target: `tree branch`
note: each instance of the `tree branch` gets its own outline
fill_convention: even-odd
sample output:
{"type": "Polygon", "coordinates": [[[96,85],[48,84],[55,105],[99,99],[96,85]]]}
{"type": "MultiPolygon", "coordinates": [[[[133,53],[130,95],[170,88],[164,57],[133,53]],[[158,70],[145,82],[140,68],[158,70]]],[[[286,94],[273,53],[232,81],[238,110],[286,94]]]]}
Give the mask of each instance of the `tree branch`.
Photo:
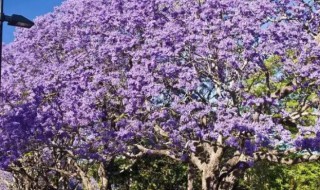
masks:
{"type": "Polygon", "coordinates": [[[300,155],[295,156],[297,157],[290,158],[290,153],[292,152],[284,152],[271,151],[267,152],[260,152],[254,153],[254,160],[257,161],[265,160],[276,163],[290,165],[306,162],[313,162],[320,161],[320,154],[316,155],[308,154],[310,155],[305,154],[300,156],[300,155]]]}
{"type": "Polygon", "coordinates": [[[149,149],[141,145],[135,144],[135,145],[141,152],[145,154],[149,154],[161,156],[166,156],[173,159],[173,160],[180,161],[182,161],[174,155],[170,150],[155,150],[149,149]]]}

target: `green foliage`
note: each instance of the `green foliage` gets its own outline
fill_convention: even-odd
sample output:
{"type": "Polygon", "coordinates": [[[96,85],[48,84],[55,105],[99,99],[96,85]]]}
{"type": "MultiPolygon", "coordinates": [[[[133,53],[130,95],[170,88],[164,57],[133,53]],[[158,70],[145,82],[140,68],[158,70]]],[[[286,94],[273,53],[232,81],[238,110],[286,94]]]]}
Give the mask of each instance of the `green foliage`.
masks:
{"type": "MultiPolygon", "coordinates": [[[[110,180],[113,185],[119,190],[128,190],[126,189],[135,190],[182,190],[186,189],[187,185],[187,174],[188,166],[184,164],[173,161],[167,158],[163,158],[151,156],[147,156],[138,160],[130,166],[132,167],[125,170],[120,168],[124,165],[124,160],[116,160],[114,164],[114,168],[119,168],[117,170],[123,172],[114,172],[115,175],[112,175],[110,180]]],[[[195,189],[201,189],[200,182],[200,177],[198,174],[196,181],[194,185],[195,189]]]]}
{"type": "MultiPolygon", "coordinates": [[[[128,160],[118,159],[114,162],[114,167],[119,169],[124,172],[119,172],[111,177],[110,182],[119,190],[184,190],[187,186],[187,165],[175,162],[167,158],[149,156],[136,161],[131,167],[126,170],[120,168],[128,164],[128,160]]],[[[234,189],[253,190],[316,190],[320,189],[320,163],[303,163],[291,166],[272,164],[265,161],[255,163],[254,167],[246,171],[243,179],[239,180],[237,187],[234,189]]],[[[199,172],[195,178],[194,189],[201,189],[199,172]]]]}
{"type": "Polygon", "coordinates": [[[304,163],[290,166],[271,164],[267,162],[260,162],[246,172],[244,179],[240,180],[240,185],[242,189],[259,190],[316,190],[320,189],[320,163],[304,163]]]}
{"type": "Polygon", "coordinates": [[[270,80],[270,77],[273,77],[281,73],[281,58],[278,56],[271,56],[271,57],[265,60],[264,63],[266,70],[262,70],[252,75],[245,81],[245,85],[248,91],[253,94],[257,96],[263,96],[267,94],[268,93],[277,91],[279,89],[284,86],[288,83],[288,80],[278,81],[277,82],[270,80]],[[269,84],[267,84],[267,74],[269,78],[269,84]]]}
{"type": "Polygon", "coordinates": [[[134,177],[132,179],[132,184],[131,189],[133,190],[148,189],[152,190],[165,189],[186,189],[187,183],[187,178],[186,174],[187,170],[187,166],[177,163],[175,163],[170,160],[164,158],[162,159],[158,159],[154,157],[148,157],[148,158],[141,160],[137,163],[133,169],[132,173],[134,177]]]}
{"type": "Polygon", "coordinates": [[[307,163],[303,164],[299,164],[289,168],[286,171],[290,177],[292,182],[292,187],[296,187],[296,189],[303,190],[319,189],[320,187],[320,164],[318,163],[307,163]]]}

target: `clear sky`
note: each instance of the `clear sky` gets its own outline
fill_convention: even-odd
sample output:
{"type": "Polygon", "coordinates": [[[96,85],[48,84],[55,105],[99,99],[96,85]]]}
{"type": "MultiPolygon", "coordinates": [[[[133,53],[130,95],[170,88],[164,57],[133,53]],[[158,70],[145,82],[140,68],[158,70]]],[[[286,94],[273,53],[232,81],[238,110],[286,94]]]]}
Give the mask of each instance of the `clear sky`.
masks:
{"type": "MultiPolygon", "coordinates": [[[[38,16],[45,14],[52,11],[54,7],[59,5],[61,4],[63,0],[4,0],[4,12],[6,15],[10,15],[15,14],[22,15],[26,17],[31,20],[32,20],[38,16]]],[[[13,41],[14,35],[13,35],[15,28],[16,27],[8,26],[6,22],[5,24],[4,22],[3,35],[3,42],[6,43],[13,41]]]]}

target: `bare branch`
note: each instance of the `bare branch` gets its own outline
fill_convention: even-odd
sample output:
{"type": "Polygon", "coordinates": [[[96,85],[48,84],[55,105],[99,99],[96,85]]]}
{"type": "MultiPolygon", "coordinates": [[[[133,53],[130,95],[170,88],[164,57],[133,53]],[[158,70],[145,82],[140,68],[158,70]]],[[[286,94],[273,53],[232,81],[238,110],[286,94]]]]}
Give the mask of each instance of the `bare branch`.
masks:
{"type": "Polygon", "coordinates": [[[59,172],[60,173],[69,177],[73,177],[78,175],[75,173],[71,173],[67,171],[60,169],[52,167],[49,167],[48,169],[59,172]]]}
{"type": "Polygon", "coordinates": [[[135,146],[142,152],[145,154],[148,154],[162,156],[166,156],[172,158],[172,159],[178,161],[182,161],[174,155],[170,150],[155,150],[149,149],[141,145],[136,144],[135,146]]]}
{"type": "Polygon", "coordinates": [[[294,158],[290,157],[290,153],[292,152],[284,152],[271,151],[267,152],[260,152],[254,153],[254,159],[255,161],[266,160],[271,162],[289,165],[296,164],[304,162],[313,162],[320,161],[320,154],[314,155],[316,154],[312,154],[296,155],[294,158]]]}

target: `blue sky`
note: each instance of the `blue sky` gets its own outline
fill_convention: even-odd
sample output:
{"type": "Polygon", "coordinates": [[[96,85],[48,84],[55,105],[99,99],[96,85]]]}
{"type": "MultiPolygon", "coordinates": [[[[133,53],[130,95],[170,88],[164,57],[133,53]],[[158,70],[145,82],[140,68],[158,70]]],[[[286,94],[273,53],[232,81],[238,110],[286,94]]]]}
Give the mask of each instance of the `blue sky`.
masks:
{"type": "MultiPolygon", "coordinates": [[[[55,6],[59,6],[62,2],[64,0],[4,0],[4,13],[7,15],[17,14],[22,15],[32,20],[38,16],[45,14],[52,11],[55,6]]],[[[14,34],[15,27],[9,26],[5,23],[4,22],[3,35],[3,42],[6,43],[13,41],[14,37],[13,32],[14,34]]]]}

